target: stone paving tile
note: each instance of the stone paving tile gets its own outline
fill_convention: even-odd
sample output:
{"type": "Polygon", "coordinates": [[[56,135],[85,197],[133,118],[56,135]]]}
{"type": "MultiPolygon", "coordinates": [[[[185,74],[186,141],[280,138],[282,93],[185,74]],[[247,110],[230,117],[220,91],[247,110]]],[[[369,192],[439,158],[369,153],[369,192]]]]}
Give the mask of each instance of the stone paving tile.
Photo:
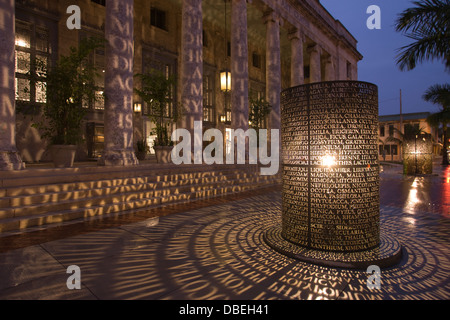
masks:
{"type": "Polygon", "coordinates": [[[22,283],[30,281],[36,278],[43,277],[57,273],[62,269],[61,265],[55,261],[51,255],[38,245],[21,249],[15,250],[0,254],[0,268],[1,272],[0,281],[0,289],[2,290],[8,287],[16,286],[22,283]]]}
{"type": "Polygon", "coordinates": [[[66,284],[67,278],[71,275],[66,273],[66,269],[59,263],[46,251],[38,245],[21,249],[15,250],[0,254],[0,299],[24,299],[28,300],[43,299],[95,299],[94,295],[83,286],[78,290],[69,290],[66,284]]]}
{"type": "Polygon", "coordinates": [[[445,190],[447,181],[441,176],[425,177],[422,182],[390,172],[385,172],[381,180],[381,187],[391,190],[381,196],[380,219],[382,230],[402,243],[405,253],[399,265],[381,271],[381,289],[367,289],[367,282],[369,275],[365,270],[348,270],[316,266],[292,259],[273,251],[262,239],[266,228],[281,224],[281,192],[277,190],[263,192],[202,205],[180,206],[170,214],[159,217],[143,215],[132,222],[74,236],[45,242],[38,246],[4,252],[0,256],[0,278],[5,279],[0,299],[42,298],[47,299],[149,299],[172,300],[280,299],[284,300],[313,299],[363,300],[368,299],[450,299],[450,217],[447,211],[448,199],[441,199],[439,192],[435,195],[436,182],[445,190]],[[76,293],[65,288],[65,267],[70,264],[80,265],[83,289],[76,293]],[[428,200],[435,205],[423,204],[428,200]],[[24,275],[16,278],[16,272],[24,275]]]}
{"type": "Polygon", "coordinates": [[[108,257],[130,251],[147,246],[152,243],[152,241],[119,228],[112,228],[91,233],[83,234],[65,239],[52,241],[41,244],[41,246],[63,265],[66,267],[70,265],[80,265],[83,261],[98,260],[103,260],[108,257]]]}
{"type": "Polygon", "coordinates": [[[102,300],[119,299],[156,299],[163,295],[167,294],[175,289],[164,277],[164,271],[156,267],[155,257],[155,253],[158,249],[158,245],[153,244],[138,249],[107,257],[100,260],[93,260],[85,261],[80,264],[83,284],[97,297],[102,300]]]}

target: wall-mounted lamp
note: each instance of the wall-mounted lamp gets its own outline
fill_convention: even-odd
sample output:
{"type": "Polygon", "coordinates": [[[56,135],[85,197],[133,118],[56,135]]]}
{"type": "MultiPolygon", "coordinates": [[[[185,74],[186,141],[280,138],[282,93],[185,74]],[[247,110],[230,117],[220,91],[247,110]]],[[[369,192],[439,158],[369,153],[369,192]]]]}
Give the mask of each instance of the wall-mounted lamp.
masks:
{"type": "Polygon", "coordinates": [[[226,120],[226,115],[220,115],[220,121],[221,123],[225,123],[227,119],[226,120]]]}
{"type": "Polygon", "coordinates": [[[220,78],[221,90],[224,92],[229,92],[231,89],[231,72],[228,70],[224,70],[220,72],[220,78]]]}
{"type": "Polygon", "coordinates": [[[142,104],[140,103],[134,103],[134,112],[139,113],[141,113],[142,109],[142,104]]]}

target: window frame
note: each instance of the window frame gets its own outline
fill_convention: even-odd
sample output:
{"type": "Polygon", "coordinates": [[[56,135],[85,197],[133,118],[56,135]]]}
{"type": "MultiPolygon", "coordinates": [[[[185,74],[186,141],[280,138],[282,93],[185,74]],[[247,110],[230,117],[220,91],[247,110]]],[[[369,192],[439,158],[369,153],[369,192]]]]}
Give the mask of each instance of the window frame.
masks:
{"type": "MultiPolygon", "coordinates": [[[[24,1],[20,1],[16,0],[15,15],[15,23],[20,22],[32,25],[32,26],[46,29],[48,32],[48,53],[47,68],[51,68],[56,62],[58,54],[58,23],[60,18],[58,14],[52,11],[39,13],[31,12],[24,1]]],[[[39,114],[40,110],[44,104],[44,103],[29,101],[15,99],[17,113],[30,114],[34,115],[39,114]]],[[[15,69],[14,76],[15,80],[17,74],[15,69]]]]}
{"type": "MultiPolygon", "coordinates": [[[[142,73],[149,72],[152,68],[164,72],[168,76],[173,76],[177,74],[177,60],[176,55],[169,52],[163,52],[160,50],[153,47],[147,45],[143,45],[142,50],[142,73]]],[[[168,112],[168,115],[166,114],[167,119],[173,116],[176,111],[175,107],[177,102],[177,84],[175,83],[172,88],[170,93],[171,99],[169,108],[167,108],[168,112]]],[[[141,101],[142,103],[142,113],[144,116],[148,116],[152,115],[150,108],[145,102],[141,101]]]]}
{"type": "MultiPolygon", "coordinates": [[[[97,69],[97,73],[101,75],[102,79],[96,79],[95,84],[97,86],[96,95],[101,95],[100,99],[95,101],[88,101],[88,105],[84,105],[84,101],[82,106],[92,111],[104,111],[105,107],[105,100],[103,94],[105,87],[106,58],[106,45],[102,48],[98,48],[94,50],[94,52],[89,55],[89,59],[94,65],[97,69]],[[103,64],[97,65],[100,58],[96,56],[103,56],[103,64]],[[103,50],[103,54],[98,54],[96,53],[103,50]],[[100,102],[103,105],[99,105],[100,102]],[[98,101],[102,100],[102,102],[98,101]],[[96,83],[101,82],[98,84],[96,83]]],[[[84,30],[79,33],[79,42],[84,38],[94,37],[100,39],[104,38],[103,34],[99,31],[90,31],[84,30]]]]}
{"type": "Polygon", "coordinates": [[[383,124],[381,125],[380,123],[379,128],[379,133],[380,137],[385,137],[385,125],[383,124]]]}
{"type": "Polygon", "coordinates": [[[262,55],[255,51],[252,54],[252,66],[255,68],[261,69],[262,67],[262,55]]]}
{"type": "Polygon", "coordinates": [[[167,11],[155,6],[151,6],[150,9],[150,26],[166,31],[168,31],[168,13],[167,11]],[[161,21],[161,17],[162,19],[162,24],[161,21]]]}
{"type": "MultiPolygon", "coordinates": [[[[53,63],[52,55],[51,30],[48,26],[38,24],[16,17],[15,22],[15,66],[14,79],[15,100],[18,105],[41,106],[46,103],[46,98],[42,101],[38,101],[37,92],[37,83],[42,81],[44,88],[46,82],[44,76],[39,76],[36,65],[33,62],[40,56],[46,58],[46,69],[50,68],[53,63]],[[23,46],[16,43],[18,34],[17,31],[21,27],[29,30],[29,47],[23,46]],[[17,87],[20,79],[28,81],[29,94],[29,99],[19,99],[17,87]],[[24,72],[18,72],[19,58],[19,53],[24,53],[29,55],[28,60],[24,63],[28,63],[28,71],[24,72]],[[45,33],[47,39],[46,50],[41,50],[37,47],[38,35],[40,33],[45,33]]],[[[43,94],[46,95],[45,88],[43,94]]]]}
{"type": "Polygon", "coordinates": [[[204,123],[208,123],[214,125],[215,125],[217,120],[216,117],[217,112],[216,111],[216,101],[215,97],[216,79],[216,69],[204,64],[203,69],[203,114],[202,118],[204,123]],[[207,113],[208,118],[209,119],[205,120],[205,113],[207,113]]]}

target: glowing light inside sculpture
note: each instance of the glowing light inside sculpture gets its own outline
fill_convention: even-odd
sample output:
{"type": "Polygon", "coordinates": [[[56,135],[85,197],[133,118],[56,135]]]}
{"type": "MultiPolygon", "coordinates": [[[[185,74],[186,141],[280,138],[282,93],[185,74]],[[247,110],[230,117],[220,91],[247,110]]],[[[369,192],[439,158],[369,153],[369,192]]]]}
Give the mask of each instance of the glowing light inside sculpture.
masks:
{"type": "Polygon", "coordinates": [[[328,167],[330,167],[336,165],[336,161],[335,157],[330,155],[327,155],[323,157],[322,161],[322,165],[328,167]]]}

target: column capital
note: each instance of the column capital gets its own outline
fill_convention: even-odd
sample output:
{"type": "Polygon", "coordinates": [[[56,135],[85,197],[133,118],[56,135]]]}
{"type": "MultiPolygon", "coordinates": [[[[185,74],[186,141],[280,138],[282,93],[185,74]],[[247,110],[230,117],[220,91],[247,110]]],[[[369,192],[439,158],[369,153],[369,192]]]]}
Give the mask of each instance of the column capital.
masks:
{"type": "Polygon", "coordinates": [[[270,9],[270,10],[265,11],[263,15],[263,20],[266,25],[269,22],[273,22],[278,23],[281,27],[283,24],[283,20],[280,15],[273,10],[270,9]]]}
{"type": "Polygon", "coordinates": [[[297,39],[303,41],[301,42],[305,42],[305,36],[303,32],[298,28],[294,27],[292,27],[288,32],[288,38],[289,40],[293,40],[297,39]]]}
{"type": "Polygon", "coordinates": [[[317,53],[321,54],[322,53],[322,49],[320,45],[316,44],[308,46],[307,51],[309,53],[317,53]]]}

